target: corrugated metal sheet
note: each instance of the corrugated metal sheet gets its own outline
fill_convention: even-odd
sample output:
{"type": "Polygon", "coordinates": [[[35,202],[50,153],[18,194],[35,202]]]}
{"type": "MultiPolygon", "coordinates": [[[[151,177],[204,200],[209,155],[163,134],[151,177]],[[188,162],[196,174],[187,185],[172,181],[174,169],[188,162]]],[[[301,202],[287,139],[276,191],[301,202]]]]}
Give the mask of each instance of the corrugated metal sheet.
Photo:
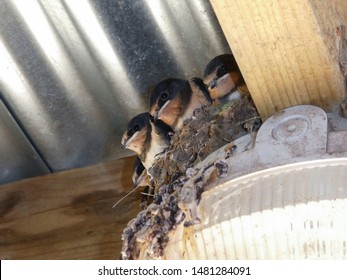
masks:
{"type": "Polygon", "coordinates": [[[148,91],[159,81],[168,77],[190,78],[194,76],[200,76],[207,62],[216,55],[230,51],[209,2],[205,0],[171,0],[165,1],[157,0],[137,1],[125,0],[114,1],[82,0],[0,0],[0,96],[5,106],[0,106],[1,116],[11,114],[11,122],[1,119],[1,127],[10,127],[5,134],[1,130],[0,145],[0,183],[16,180],[21,178],[83,166],[106,160],[128,156],[130,152],[120,151],[120,138],[128,122],[134,115],[148,110],[148,91]],[[11,165],[8,160],[9,156],[17,159],[11,165]],[[22,172],[26,165],[31,172],[22,172]]]}
{"type": "Polygon", "coordinates": [[[0,173],[1,183],[6,183],[22,178],[44,174],[49,172],[45,164],[40,157],[7,110],[3,103],[0,100],[0,152],[1,156],[0,165],[0,173]]]}

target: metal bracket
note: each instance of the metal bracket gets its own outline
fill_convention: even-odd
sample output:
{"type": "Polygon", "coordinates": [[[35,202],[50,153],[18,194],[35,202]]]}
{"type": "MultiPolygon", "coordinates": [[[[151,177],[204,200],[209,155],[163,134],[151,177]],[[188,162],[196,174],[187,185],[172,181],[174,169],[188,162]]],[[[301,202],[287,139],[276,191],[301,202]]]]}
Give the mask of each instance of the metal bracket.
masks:
{"type": "Polygon", "coordinates": [[[328,121],[326,113],[319,107],[308,105],[301,105],[286,109],[277,113],[268,119],[261,127],[256,138],[253,161],[253,165],[274,165],[274,163],[281,163],[288,162],[288,159],[320,154],[324,154],[327,148],[328,128],[328,121]]]}

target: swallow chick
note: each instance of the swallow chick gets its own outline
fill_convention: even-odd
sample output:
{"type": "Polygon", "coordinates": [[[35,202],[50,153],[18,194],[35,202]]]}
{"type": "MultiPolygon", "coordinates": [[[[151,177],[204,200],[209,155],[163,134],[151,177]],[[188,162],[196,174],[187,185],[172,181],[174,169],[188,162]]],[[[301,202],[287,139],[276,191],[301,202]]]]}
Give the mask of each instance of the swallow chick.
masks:
{"type": "Polygon", "coordinates": [[[132,177],[133,185],[134,189],[141,187],[147,188],[148,187],[152,187],[151,178],[141,161],[139,157],[138,156],[135,160],[134,164],[132,177]]]}
{"type": "Polygon", "coordinates": [[[204,71],[203,76],[203,81],[206,85],[210,94],[211,99],[220,101],[224,103],[234,100],[240,99],[244,95],[243,92],[248,92],[244,79],[233,55],[231,54],[222,54],[212,59],[207,65],[204,71]]]}
{"type": "Polygon", "coordinates": [[[143,113],[138,115],[131,119],[128,125],[126,132],[123,134],[121,143],[122,145],[122,149],[126,148],[132,150],[137,154],[141,161],[145,169],[148,170],[153,164],[154,160],[156,156],[164,151],[170,144],[170,140],[173,133],[172,129],[161,120],[154,120],[152,116],[148,113],[143,113]]]}
{"type": "Polygon", "coordinates": [[[190,81],[174,78],[169,78],[158,83],[151,93],[150,100],[150,112],[155,119],[161,120],[171,127],[174,131],[178,131],[182,126],[184,121],[191,118],[193,115],[195,110],[209,104],[210,106],[211,102],[208,92],[202,86],[196,78],[190,81]]]}
{"type": "Polygon", "coordinates": [[[143,180],[144,172],[146,173],[146,170],[142,163],[140,158],[137,156],[134,162],[132,177],[132,181],[135,189],[138,186],[144,186],[141,184],[143,180]]]}
{"type": "Polygon", "coordinates": [[[154,187],[151,180],[151,176],[148,174],[139,157],[136,157],[134,164],[132,178],[133,184],[133,188],[135,189],[140,188],[142,189],[141,196],[141,203],[140,205],[143,209],[146,208],[153,199],[154,193],[155,188],[154,187]]]}

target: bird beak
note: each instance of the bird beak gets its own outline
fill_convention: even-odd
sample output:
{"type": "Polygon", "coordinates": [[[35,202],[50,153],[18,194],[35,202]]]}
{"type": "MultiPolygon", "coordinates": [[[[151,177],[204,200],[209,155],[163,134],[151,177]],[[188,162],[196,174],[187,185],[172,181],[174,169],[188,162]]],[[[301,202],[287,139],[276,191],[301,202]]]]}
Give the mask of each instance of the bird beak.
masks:
{"type": "Polygon", "coordinates": [[[158,111],[160,110],[156,110],[153,114],[153,121],[156,121],[158,118],[158,111]]]}
{"type": "Polygon", "coordinates": [[[156,121],[162,114],[164,110],[168,105],[170,102],[170,100],[169,100],[158,110],[156,110],[153,116],[154,120],[156,121]]]}
{"type": "Polygon", "coordinates": [[[138,130],[137,132],[133,134],[130,138],[126,138],[128,137],[125,135],[122,140],[122,144],[121,148],[122,150],[127,148],[130,143],[135,139],[138,133],[138,130]]]}
{"type": "Polygon", "coordinates": [[[144,172],[142,172],[140,176],[139,176],[134,184],[136,186],[143,186],[148,185],[150,184],[149,180],[150,178],[147,172],[146,171],[145,169],[144,172]]]}
{"type": "Polygon", "coordinates": [[[125,140],[124,144],[122,139],[122,143],[121,147],[122,151],[124,149],[126,149],[128,140],[125,140]]]}
{"type": "Polygon", "coordinates": [[[217,83],[216,79],[214,79],[209,83],[208,88],[209,90],[215,88],[217,84],[217,83]]]}

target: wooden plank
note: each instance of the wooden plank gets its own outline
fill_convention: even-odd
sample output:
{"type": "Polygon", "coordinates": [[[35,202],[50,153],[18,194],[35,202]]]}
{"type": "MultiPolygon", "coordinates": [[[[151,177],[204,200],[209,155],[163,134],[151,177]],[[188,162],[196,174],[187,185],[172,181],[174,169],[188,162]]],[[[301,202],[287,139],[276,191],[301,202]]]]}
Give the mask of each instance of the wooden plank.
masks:
{"type": "Polygon", "coordinates": [[[321,106],[329,111],[335,103],[339,102],[345,94],[345,86],[344,79],[338,64],[338,52],[336,42],[337,38],[336,27],[347,24],[347,1],[343,0],[324,1],[298,0],[287,1],[275,0],[266,1],[256,0],[231,1],[226,0],[211,0],[212,5],[231,48],[239,65],[259,112],[262,117],[266,117],[284,108],[300,104],[311,104],[321,106]]]}
{"type": "Polygon", "coordinates": [[[116,201],[132,190],[131,173],[134,158],[128,158],[100,164],[95,166],[57,173],[0,186],[0,259],[119,259],[122,242],[121,234],[128,221],[135,217],[140,210],[139,203],[139,192],[131,195],[116,207],[112,208],[116,201]]]}

